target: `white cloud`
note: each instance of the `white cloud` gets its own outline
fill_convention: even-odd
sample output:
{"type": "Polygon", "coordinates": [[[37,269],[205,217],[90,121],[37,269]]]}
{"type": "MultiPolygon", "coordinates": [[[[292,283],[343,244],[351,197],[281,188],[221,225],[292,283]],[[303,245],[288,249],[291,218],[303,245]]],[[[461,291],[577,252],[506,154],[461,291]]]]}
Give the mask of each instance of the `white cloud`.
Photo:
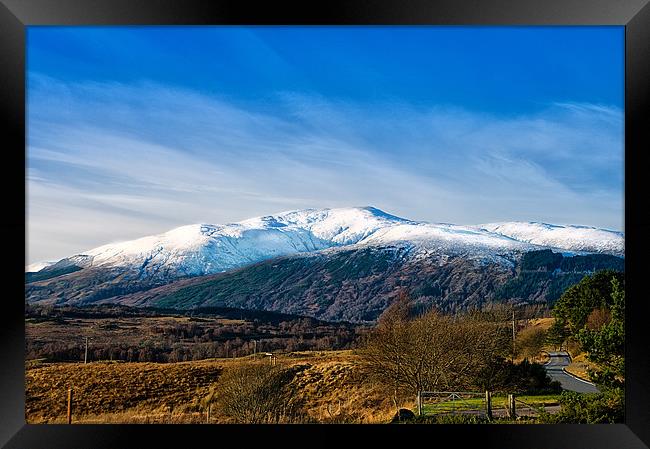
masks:
{"type": "Polygon", "coordinates": [[[30,75],[28,129],[28,262],[56,259],[112,241],[165,231],[171,227],[194,222],[228,222],[295,208],[370,205],[413,219],[463,223],[515,220],[539,220],[622,228],[622,188],[623,170],[622,111],[606,106],[560,102],[528,116],[497,117],[456,108],[422,109],[403,104],[354,105],[290,93],[278,94],[275,113],[265,104],[264,112],[199,93],[150,84],[132,86],[101,84],[66,85],[45,77],[30,75]]]}

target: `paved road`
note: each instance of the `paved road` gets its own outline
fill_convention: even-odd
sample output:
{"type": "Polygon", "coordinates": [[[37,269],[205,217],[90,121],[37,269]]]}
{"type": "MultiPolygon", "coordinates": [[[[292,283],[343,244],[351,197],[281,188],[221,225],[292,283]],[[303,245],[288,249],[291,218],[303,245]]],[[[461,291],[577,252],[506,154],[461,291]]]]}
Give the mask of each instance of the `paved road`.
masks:
{"type": "Polygon", "coordinates": [[[591,383],[577,379],[576,377],[570,375],[563,370],[570,362],[570,358],[567,352],[549,352],[550,360],[547,364],[544,365],[548,374],[552,379],[560,382],[563,389],[583,393],[595,393],[599,391],[596,386],[591,383]]]}

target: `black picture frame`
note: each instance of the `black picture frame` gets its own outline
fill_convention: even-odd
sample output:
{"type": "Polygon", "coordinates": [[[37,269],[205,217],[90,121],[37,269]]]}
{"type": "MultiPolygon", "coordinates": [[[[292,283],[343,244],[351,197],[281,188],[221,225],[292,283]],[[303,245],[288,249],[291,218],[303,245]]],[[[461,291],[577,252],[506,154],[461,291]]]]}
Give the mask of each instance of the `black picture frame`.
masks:
{"type": "Polygon", "coordinates": [[[0,444],[7,448],[106,448],[142,446],[157,447],[198,445],[202,438],[211,445],[226,444],[225,435],[243,443],[252,434],[269,444],[296,445],[337,445],[340,430],[373,443],[393,441],[407,445],[434,444],[439,441],[465,442],[469,438],[481,447],[520,448],[641,448],[650,446],[650,353],[647,348],[647,322],[644,274],[650,249],[650,219],[643,201],[649,177],[645,174],[650,146],[648,137],[650,86],[650,0],[527,0],[365,1],[359,0],[289,3],[218,0],[211,2],[196,0],[0,0],[0,92],[2,120],[8,126],[3,141],[3,202],[5,209],[0,225],[6,244],[12,244],[11,252],[1,258],[3,282],[0,370],[0,444]],[[479,426],[447,425],[425,426],[290,426],[279,431],[276,426],[126,425],[25,425],[24,312],[20,289],[24,287],[24,246],[19,236],[26,236],[25,207],[25,153],[25,27],[32,25],[122,25],[195,24],[288,25],[292,24],[445,25],[617,25],[625,27],[625,202],[627,328],[626,357],[626,424],[598,425],[500,425],[479,426]]]}

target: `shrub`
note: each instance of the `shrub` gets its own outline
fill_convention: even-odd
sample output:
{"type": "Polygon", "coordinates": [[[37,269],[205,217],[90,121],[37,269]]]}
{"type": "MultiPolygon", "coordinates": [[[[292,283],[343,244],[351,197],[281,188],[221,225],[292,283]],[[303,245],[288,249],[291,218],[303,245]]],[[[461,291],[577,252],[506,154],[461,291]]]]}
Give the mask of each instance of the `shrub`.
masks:
{"type": "Polygon", "coordinates": [[[481,372],[476,381],[476,385],[482,389],[497,392],[503,392],[523,394],[546,394],[557,393],[561,391],[561,387],[559,382],[551,380],[542,365],[525,360],[517,364],[502,358],[495,360],[481,372]]]}
{"type": "Polygon", "coordinates": [[[560,412],[554,415],[544,415],[544,422],[551,423],[621,423],[624,419],[624,395],[622,389],[612,389],[596,394],[583,394],[567,391],[563,392],[560,398],[561,409],[560,412]]]}
{"type": "Polygon", "coordinates": [[[207,398],[208,402],[215,402],[220,408],[221,413],[239,423],[275,423],[292,421],[299,415],[300,409],[299,405],[288,385],[293,378],[294,374],[292,370],[277,368],[264,363],[257,363],[253,364],[234,367],[226,371],[219,380],[216,390],[207,398]]]}
{"type": "Polygon", "coordinates": [[[442,414],[431,416],[416,417],[414,420],[408,421],[402,421],[406,423],[429,424],[486,424],[490,422],[487,417],[480,415],[459,414],[442,414]]]}

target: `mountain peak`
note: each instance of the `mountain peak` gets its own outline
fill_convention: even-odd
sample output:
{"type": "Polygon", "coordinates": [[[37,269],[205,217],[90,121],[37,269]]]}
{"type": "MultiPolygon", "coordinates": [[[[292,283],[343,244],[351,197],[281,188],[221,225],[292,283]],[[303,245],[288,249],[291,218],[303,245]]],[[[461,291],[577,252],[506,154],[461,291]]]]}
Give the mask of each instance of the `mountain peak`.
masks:
{"type": "Polygon", "coordinates": [[[387,213],[380,209],[373,206],[362,206],[364,207],[359,207],[357,208],[363,210],[367,211],[373,215],[379,217],[381,217],[393,220],[408,221],[412,221],[387,213]]]}
{"type": "MultiPolygon", "coordinates": [[[[140,238],[135,240],[104,245],[83,253],[85,266],[117,266],[137,270],[139,276],[167,274],[172,273],[176,276],[208,274],[228,270],[275,257],[357,244],[383,246],[406,244],[435,253],[488,255],[500,252],[522,251],[534,248],[550,248],[569,251],[598,252],[622,255],[624,244],[623,233],[582,226],[560,225],[532,222],[505,222],[471,226],[418,222],[395,216],[373,206],[341,208],[302,209],[261,216],[233,223],[219,225],[203,223],[177,227],[164,233],[140,238]]],[[[74,256],[62,260],[77,264],[74,256]]],[[[40,268],[36,263],[27,268],[40,268]]]]}

